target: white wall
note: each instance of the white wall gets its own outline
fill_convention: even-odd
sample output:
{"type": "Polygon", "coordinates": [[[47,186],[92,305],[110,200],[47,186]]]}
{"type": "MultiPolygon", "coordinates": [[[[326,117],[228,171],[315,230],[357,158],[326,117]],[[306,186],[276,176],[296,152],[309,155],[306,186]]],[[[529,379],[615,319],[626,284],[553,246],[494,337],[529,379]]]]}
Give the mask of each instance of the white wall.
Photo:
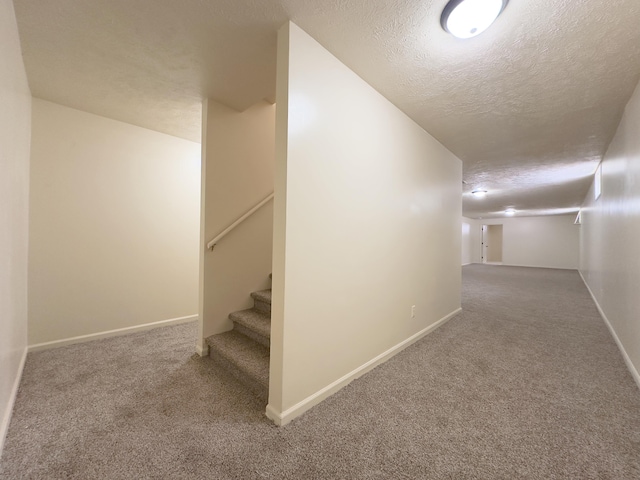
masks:
{"type": "Polygon", "coordinates": [[[278,423],[285,423],[416,338],[460,309],[461,201],[461,161],[294,24],[288,24],[279,32],[276,155],[276,199],[274,214],[274,270],[270,391],[267,414],[278,423]],[[411,318],[411,305],[416,305],[415,318],[411,318]]]}
{"type": "Polygon", "coordinates": [[[579,226],[574,225],[575,214],[568,215],[521,217],[476,220],[480,226],[484,224],[488,225],[503,224],[503,250],[502,265],[541,267],[568,269],[577,269],[579,260],[579,226]]]}
{"type": "Polygon", "coordinates": [[[586,198],[582,210],[580,270],[615,338],[636,381],[640,385],[640,264],[640,85],[628,103],[622,120],[602,162],[602,192],[599,199],[595,201],[593,184],[586,198]]]}
{"type": "Polygon", "coordinates": [[[461,235],[462,233],[461,242],[461,261],[462,265],[466,265],[471,263],[471,253],[472,249],[471,240],[471,224],[463,220],[462,224],[461,235]]]}
{"type": "Polygon", "coordinates": [[[200,306],[201,338],[197,348],[201,354],[205,353],[204,339],[208,336],[230,330],[233,326],[227,315],[231,312],[252,307],[253,302],[249,294],[253,291],[269,288],[270,282],[273,228],[273,201],[268,203],[237,227],[217,244],[213,251],[205,251],[205,245],[232,223],[273,192],[275,120],[275,106],[266,102],[259,102],[242,113],[208,99],[203,109],[205,113],[202,176],[203,181],[202,214],[200,306]]]}
{"type": "Polygon", "coordinates": [[[11,412],[26,353],[27,339],[27,256],[28,240],[29,160],[31,117],[31,97],[23,64],[13,4],[10,0],[0,0],[0,42],[2,53],[0,57],[0,348],[0,456],[11,416],[11,412]]]}
{"type": "Polygon", "coordinates": [[[194,315],[197,311],[198,277],[200,154],[199,144],[41,100],[33,99],[33,118],[29,268],[29,344],[40,344],[194,315]]]}
{"type": "Polygon", "coordinates": [[[462,265],[465,265],[473,263],[481,263],[482,261],[481,255],[482,245],[481,246],[482,238],[482,224],[477,220],[465,217],[462,217],[462,265]]]}

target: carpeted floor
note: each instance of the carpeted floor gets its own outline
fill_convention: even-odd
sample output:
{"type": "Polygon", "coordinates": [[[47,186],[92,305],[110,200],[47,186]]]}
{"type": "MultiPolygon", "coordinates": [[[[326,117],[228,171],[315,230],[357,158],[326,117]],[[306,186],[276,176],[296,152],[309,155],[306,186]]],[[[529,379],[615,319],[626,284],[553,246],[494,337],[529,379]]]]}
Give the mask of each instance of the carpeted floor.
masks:
{"type": "Polygon", "coordinates": [[[576,271],[473,265],[464,268],[463,313],[375,370],[359,379],[284,428],[275,427],[263,416],[264,405],[244,393],[235,380],[213,369],[210,361],[193,356],[195,326],[190,324],[29,354],[0,467],[0,479],[429,479],[514,479],[519,478],[640,479],[640,393],[576,271]]]}

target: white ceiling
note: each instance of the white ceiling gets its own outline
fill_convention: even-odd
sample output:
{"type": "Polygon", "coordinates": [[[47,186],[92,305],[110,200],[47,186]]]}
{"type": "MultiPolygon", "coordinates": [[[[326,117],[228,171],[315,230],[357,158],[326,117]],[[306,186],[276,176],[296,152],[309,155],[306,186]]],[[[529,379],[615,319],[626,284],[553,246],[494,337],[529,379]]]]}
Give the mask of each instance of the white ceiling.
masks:
{"type": "Polygon", "coordinates": [[[241,110],[264,98],[273,101],[275,90],[276,30],[287,20],[293,20],[462,159],[464,163],[464,214],[471,217],[496,217],[509,205],[524,214],[574,212],[584,197],[596,167],[614,133],[626,103],[640,77],[640,0],[511,0],[498,21],[485,32],[469,40],[459,40],[442,31],[438,21],[446,0],[14,0],[26,68],[33,96],[199,142],[202,99],[208,97],[241,110]],[[472,197],[469,191],[480,186],[490,191],[484,201],[472,197]]]}

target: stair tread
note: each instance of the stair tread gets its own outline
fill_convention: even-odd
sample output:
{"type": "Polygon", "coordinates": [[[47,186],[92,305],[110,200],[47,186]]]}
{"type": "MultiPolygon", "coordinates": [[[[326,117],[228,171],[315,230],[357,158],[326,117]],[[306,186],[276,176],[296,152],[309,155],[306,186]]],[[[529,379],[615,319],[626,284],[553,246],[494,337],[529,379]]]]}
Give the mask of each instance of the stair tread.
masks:
{"type": "Polygon", "coordinates": [[[258,300],[266,303],[271,304],[271,297],[272,291],[271,289],[267,289],[265,290],[257,291],[251,293],[251,297],[255,300],[258,300]]]}
{"type": "Polygon", "coordinates": [[[214,355],[219,354],[235,365],[246,374],[268,389],[269,363],[269,349],[244,335],[232,330],[227,332],[208,337],[206,341],[214,355]]]}
{"type": "Polygon", "coordinates": [[[250,309],[234,312],[229,315],[229,317],[232,321],[236,322],[257,333],[267,338],[270,338],[271,325],[270,316],[268,313],[253,308],[250,309]]]}

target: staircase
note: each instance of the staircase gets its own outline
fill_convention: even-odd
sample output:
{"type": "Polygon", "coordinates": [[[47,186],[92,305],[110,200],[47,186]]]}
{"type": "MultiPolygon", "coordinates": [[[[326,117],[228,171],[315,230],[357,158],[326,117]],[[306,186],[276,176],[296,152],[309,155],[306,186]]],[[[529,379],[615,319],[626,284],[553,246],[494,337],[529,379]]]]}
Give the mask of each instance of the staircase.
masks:
{"type": "Polygon", "coordinates": [[[255,303],[253,308],[232,313],[228,316],[234,323],[234,328],[230,331],[208,337],[206,341],[209,347],[209,355],[214,361],[227,370],[250,389],[257,396],[266,403],[268,399],[271,316],[271,289],[250,293],[255,303]]]}

